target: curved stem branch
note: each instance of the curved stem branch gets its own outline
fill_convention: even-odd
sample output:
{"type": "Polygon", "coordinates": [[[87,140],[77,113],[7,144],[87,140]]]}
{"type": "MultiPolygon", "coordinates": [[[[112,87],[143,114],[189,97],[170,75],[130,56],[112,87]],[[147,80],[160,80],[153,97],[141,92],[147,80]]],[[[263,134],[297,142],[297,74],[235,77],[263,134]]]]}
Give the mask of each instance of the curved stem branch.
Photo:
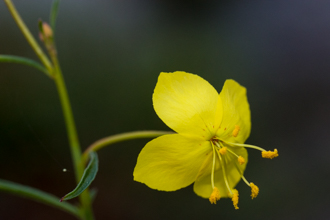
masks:
{"type": "Polygon", "coordinates": [[[93,151],[97,151],[106,146],[116,143],[129,140],[143,138],[154,138],[162,135],[169,134],[173,134],[173,132],[163,131],[158,131],[151,130],[147,131],[140,131],[128,132],[114,135],[103,138],[95,142],[87,148],[83,154],[83,155],[82,161],[86,162],[87,161],[89,152],[93,151]]]}
{"type": "Polygon", "coordinates": [[[49,76],[50,76],[50,74],[46,68],[37,62],[33,60],[23,57],[16,56],[10,55],[0,55],[0,62],[14,63],[21,64],[36,68],[37,69],[49,76]]]}

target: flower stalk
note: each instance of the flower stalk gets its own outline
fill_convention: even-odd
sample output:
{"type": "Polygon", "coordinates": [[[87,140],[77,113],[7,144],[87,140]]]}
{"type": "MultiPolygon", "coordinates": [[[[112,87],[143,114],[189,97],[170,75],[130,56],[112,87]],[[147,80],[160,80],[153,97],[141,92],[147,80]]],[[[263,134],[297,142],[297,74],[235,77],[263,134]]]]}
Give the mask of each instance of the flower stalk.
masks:
{"type": "Polygon", "coordinates": [[[110,136],[101,139],[95,142],[88,147],[85,151],[82,156],[82,160],[85,164],[91,151],[97,151],[109,145],[120,142],[134,139],[147,138],[154,138],[163,135],[169,134],[173,134],[173,132],[163,131],[157,131],[152,130],[148,131],[136,131],[123,133],[110,136]]]}
{"type": "MultiPolygon", "coordinates": [[[[41,34],[42,36],[41,40],[44,42],[49,54],[51,61],[48,58],[36,41],[27,27],[21,18],[14,5],[11,0],[5,0],[9,10],[17,24],[19,28],[22,32],[24,36],[41,61],[48,71],[55,82],[59,96],[65,121],[71,152],[75,173],[76,182],[79,183],[80,179],[83,174],[84,170],[84,163],[81,162],[81,150],[77,133],[73,115],[68,93],[66,88],[65,83],[58,60],[56,48],[54,43],[51,29],[45,30],[45,22],[42,26],[41,34]]],[[[91,201],[88,189],[80,195],[80,200],[82,205],[81,209],[82,215],[82,219],[86,220],[90,220],[94,219],[92,210],[91,205],[91,201]]]]}

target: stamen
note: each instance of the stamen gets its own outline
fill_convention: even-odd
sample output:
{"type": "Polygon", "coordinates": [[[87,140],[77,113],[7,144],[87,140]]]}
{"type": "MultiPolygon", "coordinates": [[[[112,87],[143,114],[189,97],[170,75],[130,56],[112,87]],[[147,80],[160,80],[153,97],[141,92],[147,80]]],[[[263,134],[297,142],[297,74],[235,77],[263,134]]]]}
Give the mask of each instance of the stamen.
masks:
{"type": "Polygon", "coordinates": [[[250,186],[250,184],[242,174],[241,175],[241,176],[244,182],[249,186],[250,186]]]}
{"type": "Polygon", "coordinates": [[[216,204],[216,203],[220,198],[220,193],[217,187],[215,187],[214,186],[213,191],[211,194],[209,198],[210,203],[212,204],[216,204]]]}
{"type": "Polygon", "coordinates": [[[262,151],[266,151],[266,150],[257,146],[247,144],[243,144],[235,143],[224,141],[222,140],[223,142],[233,147],[244,147],[256,149],[262,151]]]}
{"type": "Polygon", "coordinates": [[[211,179],[211,183],[213,190],[215,188],[214,183],[214,177],[215,163],[215,147],[212,142],[211,140],[211,144],[213,149],[213,162],[212,166],[211,179]]]}
{"type": "Polygon", "coordinates": [[[234,164],[235,166],[239,173],[240,173],[241,177],[245,183],[249,186],[250,186],[250,184],[246,179],[242,173],[241,169],[239,167],[235,162],[234,164]]]}
{"type": "Polygon", "coordinates": [[[235,124],[235,129],[233,131],[232,136],[237,137],[238,134],[240,130],[240,126],[236,125],[235,124]]]}
{"type": "Polygon", "coordinates": [[[239,156],[238,159],[239,164],[241,165],[245,163],[245,159],[241,156],[239,156]]]}
{"type": "Polygon", "coordinates": [[[274,151],[264,151],[262,152],[262,156],[263,158],[267,158],[272,159],[279,156],[278,153],[277,149],[274,149],[274,151]]]}
{"type": "Polygon", "coordinates": [[[221,167],[223,172],[224,180],[229,193],[230,193],[231,196],[233,194],[229,186],[229,183],[227,177],[225,167],[225,163],[224,165],[223,159],[219,152],[217,150],[217,154],[219,158],[221,163],[221,167]]]}
{"type": "Polygon", "coordinates": [[[226,154],[227,150],[227,147],[222,147],[219,151],[220,154],[222,155],[226,154]]]}
{"type": "Polygon", "coordinates": [[[250,183],[251,191],[251,195],[252,199],[256,198],[259,192],[259,188],[254,184],[252,182],[250,183]]]}
{"type": "Polygon", "coordinates": [[[233,194],[232,201],[235,208],[235,209],[239,209],[238,204],[239,198],[239,194],[237,190],[235,188],[233,191],[234,193],[233,194]]]}
{"type": "Polygon", "coordinates": [[[227,150],[236,157],[240,165],[241,165],[245,163],[245,159],[241,156],[238,156],[237,154],[226,147],[222,146],[224,145],[220,143],[220,144],[222,147],[219,151],[221,154],[220,150],[224,148],[226,148],[226,152],[227,150]]]}

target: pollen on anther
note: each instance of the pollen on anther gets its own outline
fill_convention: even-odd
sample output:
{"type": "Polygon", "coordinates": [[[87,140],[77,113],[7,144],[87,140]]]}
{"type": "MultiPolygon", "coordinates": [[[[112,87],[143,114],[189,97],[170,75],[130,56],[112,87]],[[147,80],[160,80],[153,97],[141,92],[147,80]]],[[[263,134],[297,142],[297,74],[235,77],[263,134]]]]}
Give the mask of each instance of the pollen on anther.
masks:
{"type": "Polygon", "coordinates": [[[239,194],[237,190],[235,188],[233,191],[232,201],[235,208],[235,209],[239,209],[238,204],[239,198],[239,194]]]}
{"type": "Polygon", "coordinates": [[[241,165],[245,163],[245,159],[241,156],[239,156],[238,159],[239,164],[241,165]]]}
{"type": "Polygon", "coordinates": [[[240,130],[240,126],[236,125],[235,124],[235,129],[233,130],[233,134],[232,132],[233,137],[237,137],[238,134],[240,130]]]}
{"type": "Polygon", "coordinates": [[[252,199],[256,198],[259,193],[259,189],[255,184],[251,182],[250,184],[251,190],[251,195],[252,199]]]}
{"type": "Polygon", "coordinates": [[[227,147],[222,147],[219,151],[220,154],[222,155],[226,154],[227,150],[227,147]]]}
{"type": "Polygon", "coordinates": [[[277,149],[274,149],[274,151],[262,151],[262,156],[263,158],[267,158],[272,159],[279,156],[278,153],[277,149]]]}
{"type": "Polygon", "coordinates": [[[216,203],[220,198],[220,193],[217,187],[215,187],[214,186],[213,191],[211,194],[209,198],[210,203],[212,204],[216,204],[216,203]]]}

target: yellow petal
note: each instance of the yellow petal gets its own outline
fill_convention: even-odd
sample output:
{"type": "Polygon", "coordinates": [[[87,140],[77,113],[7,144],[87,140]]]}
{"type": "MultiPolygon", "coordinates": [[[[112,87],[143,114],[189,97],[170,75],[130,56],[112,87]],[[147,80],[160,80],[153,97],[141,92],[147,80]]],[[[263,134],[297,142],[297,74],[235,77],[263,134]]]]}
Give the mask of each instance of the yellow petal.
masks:
{"type": "Polygon", "coordinates": [[[222,101],[223,111],[222,121],[220,127],[216,133],[219,138],[229,142],[244,143],[248,137],[250,133],[251,128],[251,124],[249,104],[247,100],[246,89],[233,80],[226,80],[220,95],[222,101]]]}
{"type": "Polygon", "coordinates": [[[203,162],[208,154],[211,154],[212,149],[209,141],[191,139],[178,134],[172,134],[170,135],[165,135],[152,140],[143,148],[138,157],[136,166],[133,174],[134,180],[145,184],[152,189],[167,191],[174,191],[187,186],[193,183],[203,162]]]}
{"type": "MultiPolygon", "coordinates": [[[[243,174],[247,164],[248,160],[247,150],[244,148],[237,148],[227,147],[232,151],[239,155],[244,157],[246,162],[242,165],[239,165],[237,161],[237,158],[228,152],[222,157],[226,159],[225,169],[230,188],[233,189],[241,179],[241,175],[237,168],[238,167],[241,171],[242,175],[243,174]],[[236,167],[234,163],[238,165],[236,167]]],[[[196,194],[204,198],[209,198],[213,190],[211,183],[211,175],[212,161],[212,157],[207,157],[208,162],[205,162],[195,182],[194,186],[194,190],[196,194]]],[[[216,155],[216,169],[214,177],[215,181],[215,185],[219,190],[221,198],[230,197],[224,179],[224,175],[218,158],[216,155]]]]}
{"type": "Polygon", "coordinates": [[[221,101],[216,90],[207,81],[196,75],[184,72],[176,72],[172,73],[161,73],[158,80],[153,96],[153,100],[154,108],[157,114],[165,124],[178,133],[185,135],[189,135],[198,136],[204,140],[208,140],[214,136],[216,130],[220,124],[222,115],[222,108],[221,101]]]}

